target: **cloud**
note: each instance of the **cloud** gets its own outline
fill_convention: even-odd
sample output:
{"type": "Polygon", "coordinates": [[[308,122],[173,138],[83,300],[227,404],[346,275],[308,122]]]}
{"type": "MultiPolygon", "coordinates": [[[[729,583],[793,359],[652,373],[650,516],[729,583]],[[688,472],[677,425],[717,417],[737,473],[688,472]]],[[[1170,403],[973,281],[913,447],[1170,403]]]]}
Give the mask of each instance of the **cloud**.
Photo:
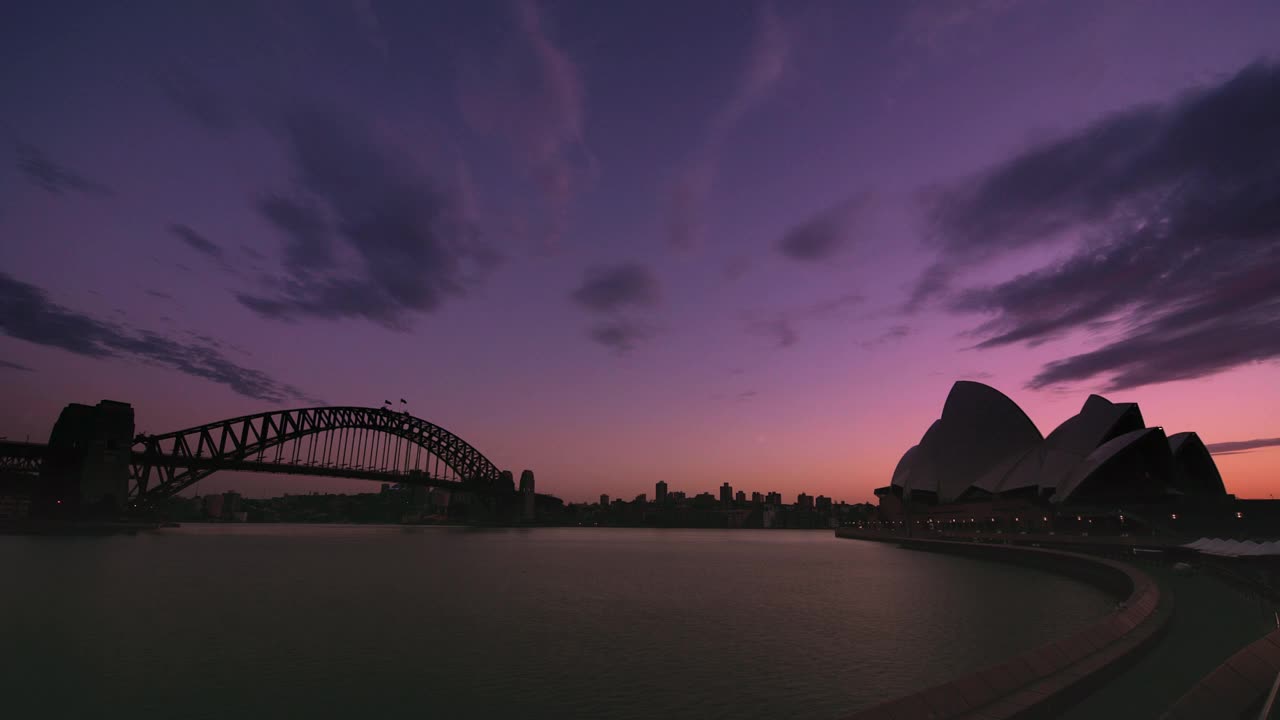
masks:
{"type": "Polygon", "coordinates": [[[910,327],[905,325],[895,325],[888,328],[884,333],[873,339],[861,343],[862,347],[866,349],[871,349],[878,346],[899,341],[910,335],[911,331],[910,327]]]}
{"type": "Polygon", "coordinates": [[[385,59],[389,57],[389,45],[380,20],[371,0],[351,0],[351,9],[366,39],[379,53],[381,57],[385,59]]]}
{"type": "Polygon", "coordinates": [[[1019,4],[1020,0],[923,0],[908,8],[898,40],[907,44],[927,48],[936,52],[953,42],[956,35],[974,27],[989,24],[991,20],[1019,4]]]}
{"type": "Polygon", "coordinates": [[[304,274],[316,268],[325,268],[333,265],[333,246],[329,223],[319,207],[304,200],[300,201],[277,195],[269,195],[259,200],[258,208],[262,215],[282,233],[285,239],[284,248],[284,266],[293,273],[304,274]]]}
{"type": "Polygon", "coordinates": [[[862,303],[866,299],[860,294],[850,292],[831,298],[767,314],[750,313],[746,323],[746,331],[751,334],[772,338],[779,348],[788,348],[793,346],[800,340],[797,326],[812,319],[832,316],[848,308],[862,303]]]}
{"type": "Polygon", "coordinates": [[[1233,454],[1263,448],[1280,446],[1280,438],[1267,438],[1244,441],[1232,441],[1208,444],[1206,447],[1211,454],[1233,454]]]}
{"type": "Polygon", "coordinates": [[[0,359],[0,369],[14,370],[17,371],[33,372],[32,368],[16,363],[0,359]]]}
{"type": "Polygon", "coordinates": [[[52,194],[63,195],[73,192],[95,195],[110,196],[115,194],[109,187],[90,179],[67,167],[54,162],[42,151],[34,146],[23,143],[18,146],[17,153],[18,157],[17,166],[29,182],[52,194]]]}
{"type": "Polygon", "coordinates": [[[98,320],[53,303],[42,289],[0,273],[0,331],[14,338],[94,358],[124,358],[164,367],[220,384],[245,397],[276,403],[288,400],[312,401],[295,387],[278,382],[262,372],[237,365],[230,361],[215,348],[207,345],[181,343],[150,331],[130,329],[98,320]]]}
{"type": "Polygon", "coordinates": [[[668,201],[667,217],[668,243],[676,249],[688,249],[700,243],[703,232],[703,209],[715,183],[716,172],[723,146],[734,129],[750,111],[767,100],[785,72],[793,41],[791,30],[776,14],[771,4],[764,2],[757,7],[755,38],[732,94],[711,119],[702,143],[675,180],[668,201]]]}
{"type": "Polygon", "coordinates": [[[235,130],[238,124],[230,103],[213,86],[205,77],[191,70],[187,63],[169,58],[156,73],[155,80],[161,95],[186,117],[211,133],[225,134],[235,130]]]}
{"type": "Polygon", "coordinates": [[[626,263],[612,266],[591,268],[586,271],[582,284],[571,293],[571,299],[579,305],[593,312],[608,313],[630,308],[652,306],[658,302],[660,294],[658,281],[647,266],[636,263],[626,263]]]}
{"type": "Polygon", "coordinates": [[[772,338],[779,348],[788,348],[794,346],[798,341],[799,337],[792,319],[784,315],[778,315],[773,317],[749,320],[746,328],[749,333],[772,338]]]}
{"type": "Polygon", "coordinates": [[[629,352],[635,348],[638,343],[651,337],[653,331],[648,327],[639,323],[624,319],[617,319],[598,324],[591,327],[588,332],[588,337],[593,341],[621,353],[629,352]]]}
{"type": "Polygon", "coordinates": [[[1215,86],[1197,89],[1165,104],[1139,107],[1109,116],[1061,139],[1036,146],[969,181],[936,191],[932,199],[933,244],[940,258],[920,282],[932,288],[922,296],[943,299],[951,312],[985,314],[988,319],[972,331],[980,348],[1040,344],[1080,331],[1102,338],[1100,347],[1047,364],[1029,383],[1033,389],[1102,378],[1110,390],[1194,378],[1280,357],[1280,118],[1280,67],[1258,62],[1215,86]],[[954,289],[959,268],[1063,240],[1076,242],[1067,257],[994,285],[954,289]]]}
{"type": "Polygon", "coordinates": [[[601,266],[587,269],[580,285],[569,294],[570,300],[590,313],[612,317],[589,328],[588,337],[593,341],[622,353],[632,350],[639,343],[652,337],[654,333],[652,326],[636,318],[634,314],[657,305],[661,298],[660,284],[647,265],[631,262],[608,266],[601,266]]]}
{"type": "Polygon", "coordinates": [[[171,224],[168,229],[186,244],[197,251],[213,259],[222,261],[224,257],[222,248],[218,245],[190,227],[183,224],[171,224]]]}
{"type": "Polygon", "coordinates": [[[475,132],[503,138],[514,150],[516,161],[543,197],[549,216],[546,225],[547,241],[554,245],[561,238],[575,194],[595,171],[595,160],[584,139],[585,91],[578,67],[565,49],[554,41],[544,15],[533,0],[514,1],[513,33],[503,33],[503,44],[475,57],[464,59],[459,80],[459,103],[463,117],[475,132]]]}
{"type": "Polygon", "coordinates": [[[786,232],[777,245],[778,252],[791,259],[804,262],[819,262],[829,259],[841,251],[851,242],[853,228],[868,206],[869,196],[864,194],[822,211],[786,232]]]}
{"type": "Polygon", "coordinates": [[[258,201],[258,211],[279,231],[284,242],[284,263],[288,275],[271,294],[243,293],[237,297],[243,305],[270,319],[294,320],[306,317],[367,319],[394,329],[405,329],[409,315],[436,310],[449,298],[463,295],[501,259],[479,236],[470,217],[464,212],[457,193],[433,181],[403,153],[385,144],[353,119],[323,108],[307,107],[287,114],[283,138],[299,184],[290,196],[272,195],[258,201]],[[354,256],[354,262],[337,262],[338,242],[354,256]]]}

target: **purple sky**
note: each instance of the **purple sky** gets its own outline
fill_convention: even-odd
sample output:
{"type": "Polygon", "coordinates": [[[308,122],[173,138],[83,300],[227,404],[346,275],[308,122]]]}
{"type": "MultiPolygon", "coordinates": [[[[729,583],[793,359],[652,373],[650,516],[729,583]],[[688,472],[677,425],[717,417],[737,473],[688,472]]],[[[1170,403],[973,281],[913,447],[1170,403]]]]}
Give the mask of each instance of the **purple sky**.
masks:
{"type": "MultiPolygon", "coordinates": [[[[1046,433],[1096,391],[1141,404],[1148,422],[1234,446],[1218,459],[1230,492],[1265,497],[1279,484],[1280,355],[1280,5],[1274,2],[965,0],[950,2],[469,2],[75,3],[9,2],[0,13],[0,130],[8,160],[0,169],[0,435],[43,441],[63,404],[115,398],[135,404],[139,431],[157,433],[275,407],[408,400],[411,412],[460,434],[503,468],[536,470],[540,489],[573,500],[651,492],[656,479],[695,493],[720,485],[864,501],[936,416],[954,379],[980,379],[1008,393],[1046,433]]],[[[367,485],[255,475],[205,481],[255,494],[367,485]]]]}

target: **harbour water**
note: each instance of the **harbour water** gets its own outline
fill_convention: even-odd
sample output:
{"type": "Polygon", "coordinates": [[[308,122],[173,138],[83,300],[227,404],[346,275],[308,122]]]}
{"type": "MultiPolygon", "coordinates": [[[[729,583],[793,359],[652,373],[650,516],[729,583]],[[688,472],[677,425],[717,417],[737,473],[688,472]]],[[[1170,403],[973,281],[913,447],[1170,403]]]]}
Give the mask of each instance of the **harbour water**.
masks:
{"type": "Polygon", "coordinates": [[[833,718],[987,664],[1078,628],[1111,609],[1112,600],[1086,585],[1035,570],[835,538],[829,532],[593,529],[488,530],[420,527],[267,525],[194,525],[128,537],[0,537],[0,696],[13,717],[223,718],[227,717],[638,718],[833,718]]]}

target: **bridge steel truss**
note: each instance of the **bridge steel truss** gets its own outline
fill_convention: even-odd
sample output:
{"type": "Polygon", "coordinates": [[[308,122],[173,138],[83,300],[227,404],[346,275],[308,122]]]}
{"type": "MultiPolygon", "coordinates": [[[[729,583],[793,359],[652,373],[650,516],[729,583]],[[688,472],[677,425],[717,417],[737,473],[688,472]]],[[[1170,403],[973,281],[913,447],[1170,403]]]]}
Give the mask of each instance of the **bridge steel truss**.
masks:
{"type": "Polygon", "coordinates": [[[432,485],[466,483],[491,484],[499,478],[500,469],[472,446],[449,431],[417,417],[383,408],[343,407],[318,407],[275,411],[234,418],[161,435],[138,435],[133,446],[129,495],[130,503],[141,505],[168,498],[219,470],[245,470],[372,479],[405,479],[432,485]],[[456,481],[445,482],[451,472],[456,481]]]}

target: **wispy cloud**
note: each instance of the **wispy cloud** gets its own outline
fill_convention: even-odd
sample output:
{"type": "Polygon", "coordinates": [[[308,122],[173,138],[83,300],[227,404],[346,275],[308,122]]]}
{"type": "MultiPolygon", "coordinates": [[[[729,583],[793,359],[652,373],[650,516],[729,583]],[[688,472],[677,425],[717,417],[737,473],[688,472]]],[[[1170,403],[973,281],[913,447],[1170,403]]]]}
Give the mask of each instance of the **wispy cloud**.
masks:
{"type": "Polygon", "coordinates": [[[641,342],[652,336],[653,332],[649,326],[632,320],[623,318],[600,323],[589,328],[588,335],[590,339],[599,344],[612,349],[620,353],[628,352],[633,349],[641,342]]]}
{"type": "Polygon", "coordinates": [[[612,266],[597,267],[588,269],[580,286],[572,292],[571,297],[577,304],[591,311],[607,313],[629,308],[655,305],[659,298],[659,286],[656,278],[647,266],[637,263],[625,263],[612,266]]]}
{"type": "Polygon", "coordinates": [[[953,312],[986,314],[990,318],[974,330],[979,348],[1040,344],[1078,331],[1102,336],[1100,347],[1046,364],[1029,383],[1033,388],[1100,379],[1110,391],[1200,377],[1248,364],[1280,358],[1280,164],[1274,151],[1280,144],[1280,67],[1259,62],[1218,85],[1197,89],[1165,104],[1137,107],[1102,119],[1063,138],[1036,146],[968,182],[940,189],[932,197],[933,244],[940,259],[921,279],[921,286],[953,312]],[[955,291],[957,269],[1060,239],[1067,232],[1086,238],[1069,257],[1000,283],[955,291]]]}
{"type": "Polygon", "coordinates": [[[1280,438],[1266,438],[1243,441],[1232,441],[1209,444],[1205,446],[1211,454],[1234,454],[1263,448],[1274,447],[1280,447],[1280,438]]]}
{"type": "Polygon", "coordinates": [[[483,239],[461,207],[458,192],[429,178],[427,174],[353,118],[323,107],[298,107],[286,117],[283,140],[299,182],[289,195],[270,195],[258,202],[258,211],[281,233],[287,277],[266,293],[241,293],[240,302],[263,317],[290,320],[306,317],[367,319],[394,329],[405,329],[410,315],[435,310],[449,297],[459,296],[480,282],[501,258],[483,239]],[[358,258],[358,263],[337,263],[334,248],[340,242],[358,258]]]}
{"type": "Polygon", "coordinates": [[[518,0],[514,4],[514,33],[505,36],[511,41],[482,57],[463,58],[458,100],[465,120],[478,132],[505,138],[512,148],[518,163],[546,202],[548,220],[545,224],[545,241],[553,246],[560,241],[576,193],[595,172],[595,160],[584,139],[585,92],[579,69],[567,51],[553,39],[546,17],[534,0],[518,0]]]}
{"type": "Polygon", "coordinates": [[[789,348],[797,344],[800,338],[798,327],[812,320],[836,315],[849,308],[862,303],[866,299],[861,294],[849,292],[841,295],[800,306],[766,313],[753,312],[747,314],[745,329],[750,334],[771,338],[778,348],[789,348]]]}
{"type": "Polygon", "coordinates": [[[857,224],[868,209],[871,195],[863,193],[829,208],[823,210],[788,230],[777,244],[778,251],[787,258],[801,262],[819,263],[830,259],[845,249],[853,240],[853,233],[857,224]]]}
{"type": "Polygon", "coordinates": [[[749,112],[769,98],[785,71],[793,42],[790,30],[776,13],[772,5],[766,2],[758,6],[755,38],[734,91],[711,119],[703,142],[679,174],[669,192],[667,225],[669,244],[678,249],[692,248],[701,242],[704,231],[704,207],[713,188],[723,146],[732,132],[749,112]]]}
{"type": "Polygon", "coordinates": [[[575,304],[596,315],[610,316],[610,318],[591,327],[587,336],[596,343],[624,352],[633,349],[636,344],[653,336],[653,328],[633,315],[660,302],[660,284],[648,266],[638,263],[624,263],[616,265],[588,268],[581,283],[569,296],[575,304]]]}
{"type": "Polygon", "coordinates": [[[33,369],[24,365],[0,359],[0,369],[9,370],[28,372],[33,372],[33,369]]]}
{"type": "Polygon", "coordinates": [[[114,194],[113,190],[101,183],[90,179],[69,167],[56,163],[37,147],[23,143],[17,147],[17,167],[29,182],[52,194],[63,195],[73,192],[78,192],[84,194],[109,196],[114,194]]]}
{"type": "Polygon", "coordinates": [[[215,260],[222,261],[224,257],[221,247],[187,225],[181,224],[170,224],[169,230],[191,248],[215,260]]]}
{"type": "Polygon", "coordinates": [[[0,330],[12,337],[48,347],[58,348],[81,355],[100,358],[124,358],[163,367],[220,384],[243,396],[274,403],[290,400],[313,401],[294,386],[279,382],[262,372],[240,366],[230,361],[216,348],[206,344],[181,342],[150,331],[133,329],[99,320],[56,304],[50,300],[42,289],[0,273],[0,330]]]}
{"type": "Polygon", "coordinates": [[[871,349],[883,345],[900,341],[910,335],[911,331],[910,327],[905,325],[892,325],[878,336],[873,339],[862,342],[862,347],[866,349],[871,349]]]}

